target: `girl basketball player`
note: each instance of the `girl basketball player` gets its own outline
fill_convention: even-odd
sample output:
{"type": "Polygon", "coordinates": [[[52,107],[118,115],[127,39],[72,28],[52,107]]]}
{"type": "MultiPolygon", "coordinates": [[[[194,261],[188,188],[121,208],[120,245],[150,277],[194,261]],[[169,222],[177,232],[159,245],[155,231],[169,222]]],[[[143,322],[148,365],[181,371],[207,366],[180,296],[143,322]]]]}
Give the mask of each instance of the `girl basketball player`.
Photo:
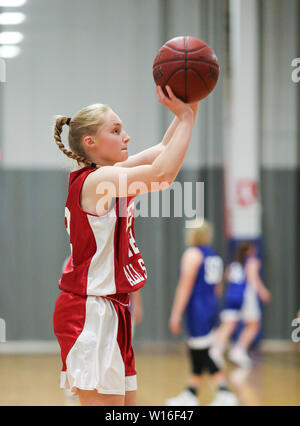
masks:
{"type": "Polygon", "coordinates": [[[180,169],[189,145],[199,103],[188,105],[175,97],[170,87],[166,87],[168,96],[164,94],[161,88],[156,87],[157,99],[176,116],[159,144],[128,158],[127,146],[130,140],[119,117],[107,106],[96,104],[83,109],[71,119],[59,115],[56,121],[54,137],[58,146],[63,153],[84,167],[70,174],[69,189],[65,211],[65,223],[69,234],[72,253],[62,275],[59,285],[61,291],[54,310],[54,331],[60,345],[62,358],[61,387],[71,389],[77,393],[82,405],[135,405],[137,384],[131,330],[131,317],[129,309],[129,293],[139,290],[146,282],[146,269],[134,238],[134,214],[133,199],[135,195],[163,189],[172,184],[180,169]],[[61,135],[64,124],[69,125],[69,150],[62,144],[61,135]]]}
{"type": "Polygon", "coordinates": [[[211,350],[211,355],[219,365],[224,365],[225,361],[223,356],[227,344],[238,323],[241,319],[245,325],[236,343],[229,353],[229,359],[241,367],[248,368],[251,366],[251,360],[247,353],[250,346],[257,334],[260,326],[261,313],[258,299],[265,303],[269,302],[270,298],[270,294],[264,285],[260,277],[260,262],[256,255],[256,247],[251,243],[245,242],[240,244],[237,248],[235,260],[228,267],[225,275],[229,285],[225,298],[225,308],[221,314],[221,323],[217,335],[217,339],[211,350]]]}
{"type": "Polygon", "coordinates": [[[199,405],[197,393],[204,372],[209,372],[214,383],[218,390],[214,399],[210,405],[237,405],[237,399],[234,394],[228,391],[225,377],[209,355],[209,349],[212,343],[218,315],[218,297],[221,293],[223,270],[223,264],[222,260],[211,246],[213,235],[212,226],[206,222],[194,221],[194,227],[187,230],[186,237],[188,247],[182,256],[180,276],[176,292],[169,324],[172,333],[176,334],[180,333],[180,325],[184,311],[186,317],[187,341],[191,367],[191,373],[188,379],[186,389],[177,397],[167,400],[167,405],[199,405]]]}

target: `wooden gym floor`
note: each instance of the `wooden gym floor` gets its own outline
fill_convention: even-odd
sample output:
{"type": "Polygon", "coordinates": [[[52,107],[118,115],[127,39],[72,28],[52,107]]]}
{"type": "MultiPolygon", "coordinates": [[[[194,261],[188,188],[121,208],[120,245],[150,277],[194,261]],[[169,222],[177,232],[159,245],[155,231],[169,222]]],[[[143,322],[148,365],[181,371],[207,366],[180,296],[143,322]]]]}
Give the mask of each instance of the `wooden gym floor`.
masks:
{"type": "MultiPolygon", "coordinates": [[[[59,372],[61,363],[59,355],[8,355],[0,354],[0,375],[1,379],[0,396],[0,405],[20,405],[24,406],[51,405],[79,405],[77,399],[67,397],[59,387],[59,372]]],[[[231,379],[231,386],[236,392],[242,405],[268,405],[277,406],[300,405],[300,352],[284,353],[267,353],[256,355],[254,367],[248,376],[244,371],[229,366],[226,372],[227,377],[231,379]]],[[[138,405],[164,405],[167,398],[175,396],[182,390],[189,370],[188,361],[184,355],[174,354],[159,354],[151,355],[137,352],[136,357],[136,365],[138,372],[138,405]]],[[[209,403],[213,396],[213,390],[208,377],[205,377],[199,393],[201,404],[205,405],[209,403]]]]}

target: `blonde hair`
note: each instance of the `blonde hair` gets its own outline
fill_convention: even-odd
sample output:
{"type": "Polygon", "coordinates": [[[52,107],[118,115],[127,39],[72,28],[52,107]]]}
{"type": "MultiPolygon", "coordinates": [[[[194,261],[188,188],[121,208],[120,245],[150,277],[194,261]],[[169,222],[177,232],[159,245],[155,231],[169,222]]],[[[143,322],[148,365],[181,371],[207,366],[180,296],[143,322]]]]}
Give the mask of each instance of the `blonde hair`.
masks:
{"type": "Polygon", "coordinates": [[[99,127],[104,125],[106,113],[111,110],[109,106],[101,104],[93,104],[81,110],[70,120],[64,116],[56,116],[56,121],[54,131],[54,138],[58,147],[68,158],[76,160],[79,165],[83,165],[90,166],[94,163],[88,159],[84,150],[82,142],[82,138],[87,135],[94,135],[99,127]],[[61,136],[63,130],[63,126],[69,122],[69,129],[68,142],[70,150],[65,147],[62,141],[61,136]]]}
{"type": "Polygon", "coordinates": [[[205,245],[209,245],[212,243],[213,239],[213,225],[208,222],[202,219],[198,218],[199,219],[195,219],[191,224],[191,227],[186,230],[186,245],[190,246],[205,245]]]}

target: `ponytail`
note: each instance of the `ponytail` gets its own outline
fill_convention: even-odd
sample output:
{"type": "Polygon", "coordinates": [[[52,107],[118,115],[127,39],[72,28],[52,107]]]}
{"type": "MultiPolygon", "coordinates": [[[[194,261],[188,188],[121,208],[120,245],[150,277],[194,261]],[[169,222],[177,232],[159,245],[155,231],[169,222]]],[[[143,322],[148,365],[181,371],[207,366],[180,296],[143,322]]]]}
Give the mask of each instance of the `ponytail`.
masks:
{"type": "Polygon", "coordinates": [[[111,109],[108,106],[100,104],[95,104],[81,110],[78,114],[71,119],[60,115],[56,117],[56,121],[54,129],[54,139],[59,149],[69,158],[77,161],[78,165],[83,165],[95,168],[97,168],[96,164],[87,158],[86,154],[83,148],[82,141],[83,136],[90,134],[90,135],[94,135],[99,127],[105,122],[105,113],[111,109]],[[69,127],[69,133],[68,140],[70,149],[67,149],[64,145],[61,138],[63,127],[66,123],[69,127]]]}
{"type": "Polygon", "coordinates": [[[77,161],[78,165],[82,164],[87,165],[85,166],[91,165],[92,162],[88,161],[85,157],[74,153],[70,150],[66,149],[63,143],[62,142],[61,135],[63,130],[63,126],[67,124],[68,118],[63,116],[57,116],[56,118],[56,122],[54,132],[54,138],[59,149],[69,158],[77,161]]]}
{"type": "Polygon", "coordinates": [[[253,243],[245,241],[246,242],[241,242],[236,249],[235,260],[241,264],[244,264],[245,261],[247,256],[248,256],[249,250],[253,247],[254,247],[253,243]]]}

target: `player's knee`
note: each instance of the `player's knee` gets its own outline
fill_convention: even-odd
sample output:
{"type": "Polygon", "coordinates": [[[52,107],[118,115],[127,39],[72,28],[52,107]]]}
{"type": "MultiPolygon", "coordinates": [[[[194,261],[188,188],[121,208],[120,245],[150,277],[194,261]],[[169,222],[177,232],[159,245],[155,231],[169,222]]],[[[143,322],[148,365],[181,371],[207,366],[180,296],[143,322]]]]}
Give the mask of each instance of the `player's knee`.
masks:
{"type": "Polygon", "coordinates": [[[210,374],[214,374],[220,371],[219,367],[216,365],[214,361],[211,357],[209,353],[209,348],[205,348],[207,349],[203,349],[203,353],[202,354],[204,367],[210,374]]]}

